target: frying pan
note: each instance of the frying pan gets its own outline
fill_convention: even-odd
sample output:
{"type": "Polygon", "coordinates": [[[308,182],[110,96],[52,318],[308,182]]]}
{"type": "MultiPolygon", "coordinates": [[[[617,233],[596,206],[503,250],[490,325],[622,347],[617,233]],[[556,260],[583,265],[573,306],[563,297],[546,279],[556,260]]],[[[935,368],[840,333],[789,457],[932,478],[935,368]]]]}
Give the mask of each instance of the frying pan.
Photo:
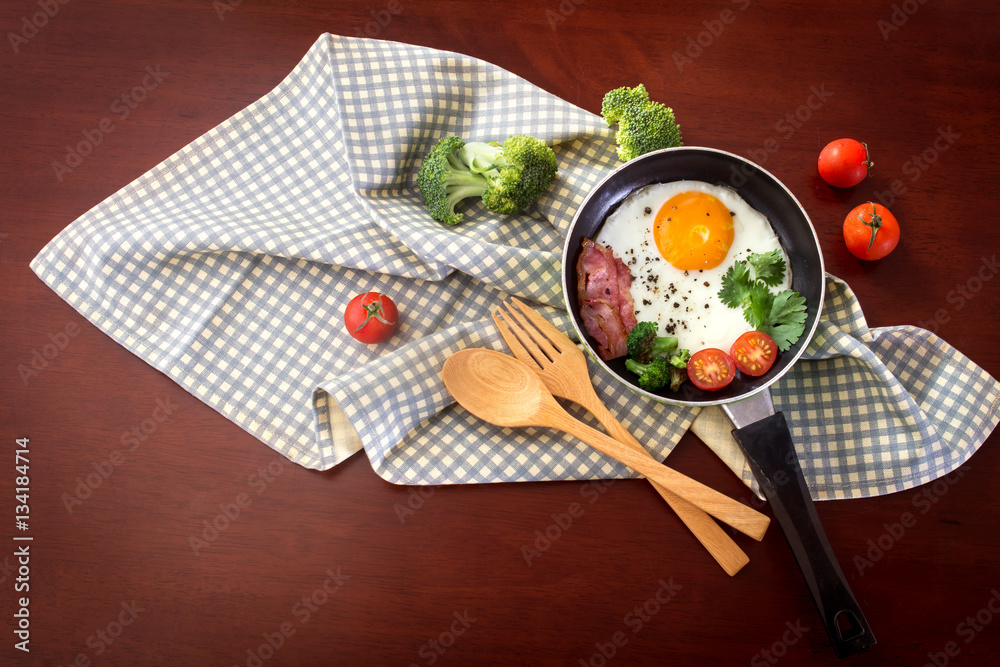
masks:
{"type": "Polygon", "coordinates": [[[562,273],[564,294],[571,320],[591,356],[608,374],[634,391],[661,402],[687,406],[720,405],[736,427],[733,433],[770,505],[798,563],[837,655],[842,658],[875,644],[875,639],[849,586],[825,534],[807,488],[783,414],[774,410],[768,387],[784,375],[801,356],[815,332],[821,314],[825,288],[825,273],[820,245],[807,214],[793,194],[772,174],[746,159],[724,151],[701,147],[678,147],[648,153],[622,165],[599,183],[580,206],[568,231],[564,249],[562,273]],[[792,288],[804,296],[808,307],[805,332],[790,349],[781,353],[769,372],[759,378],[739,374],[729,386],[716,392],[703,391],[686,381],[678,392],[649,392],[636,385],[634,376],[625,369],[624,358],[605,361],[597,355],[595,342],[587,335],[581,319],[577,291],[576,265],[584,238],[593,238],[609,214],[631,193],[649,184],[694,179],[733,189],[752,207],[767,217],[788,257],[792,288]]]}

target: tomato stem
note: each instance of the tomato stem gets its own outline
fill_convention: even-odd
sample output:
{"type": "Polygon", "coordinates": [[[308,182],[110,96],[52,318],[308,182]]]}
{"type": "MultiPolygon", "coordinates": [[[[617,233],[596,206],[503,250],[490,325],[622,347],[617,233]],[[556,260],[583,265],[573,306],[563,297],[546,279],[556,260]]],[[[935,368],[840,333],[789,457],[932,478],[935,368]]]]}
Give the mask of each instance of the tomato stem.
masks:
{"type": "Polygon", "coordinates": [[[859,218],[863,224],[871,228],[872,230],[868,247],[866,253],[871,250],[878,232],[882,225],[882,218],[878,215],[874,203],[869,202],[872,207],[871,220],[865,220],[863,211],[859,213],[859,218]]]}
{"type": "Polygon", "coordinates": [[[361,306],[366,312],[366,317],[358,327],[354,331],[355,334],[362,329],[373,319],[390,326],[395,325],[395,322],[387,320],[384,315],[384,307],[382,301],[382,296],[380,293],[376,300],[369,304],[361,306]]]}
{"type": "Polygon", "coordinates": [[[867,168],[867,175],[871,175],[872,170],[874,166],[874,162],[870,158],[870,153],[866,143],[864,142],[860,142],[863,147],[865,151],[865,159],[864,163],[867,168]]]}

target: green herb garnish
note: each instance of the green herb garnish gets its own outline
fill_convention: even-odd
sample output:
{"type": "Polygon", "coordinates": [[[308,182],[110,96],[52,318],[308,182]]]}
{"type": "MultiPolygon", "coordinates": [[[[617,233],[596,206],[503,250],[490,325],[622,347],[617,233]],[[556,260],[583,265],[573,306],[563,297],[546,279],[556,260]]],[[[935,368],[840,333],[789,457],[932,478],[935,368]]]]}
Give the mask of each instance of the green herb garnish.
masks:
{"type": "Polygon", "coordinates": [[[779,248],[767,253],[754,253],[750,255],[747,260],[754,268],[757,280],[763,282],[770,287],[774,287],[781,283],[785,275],[786,265],[779,248]]]}
{"type": "Polygon", "coordinates": [[[770,288],[776,286],[785,278],[786,264],[779,249],[766,253],[751,253],[746,260],[736,261],[722,278],[722,288],[719,292],[719,298],[726,305],[733,308],[742,308],[745,319],[753,328],[770,336],[782,352],[789,349],[804,332],[806,316],[805,298],[793,290],[785,290],[776,294],[771,293],[770,288]]]}

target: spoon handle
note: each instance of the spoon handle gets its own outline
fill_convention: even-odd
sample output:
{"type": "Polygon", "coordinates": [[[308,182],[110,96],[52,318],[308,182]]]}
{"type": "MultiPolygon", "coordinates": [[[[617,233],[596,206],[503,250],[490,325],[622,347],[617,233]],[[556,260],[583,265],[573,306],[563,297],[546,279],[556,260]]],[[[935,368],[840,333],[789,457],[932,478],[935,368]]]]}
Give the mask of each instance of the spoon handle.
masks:
{"type": "MultiPolygon", "coordinates": [[[[707,514],[662,485],[650,479],[652,485],[699,541],[715,559],[728,575],[733,576],[749,562],[749,558],[723,529],[707,514]]],[[[595,416],[611,437],[627,445],[633,450],[652,460],[652,457],[632,435],[610,412],[594,393],[593,398],[587,396],[583,405],[595,416]]]]}
{"type": "Polygon", "coordinates": [[[757,540],[761,540],[770,522],[768,517],[745,505],[640,453],[575,419],[556,404],[546,410],[547,424],[574,436],[668,489],[683,499],[743,533],[757,540]]]}

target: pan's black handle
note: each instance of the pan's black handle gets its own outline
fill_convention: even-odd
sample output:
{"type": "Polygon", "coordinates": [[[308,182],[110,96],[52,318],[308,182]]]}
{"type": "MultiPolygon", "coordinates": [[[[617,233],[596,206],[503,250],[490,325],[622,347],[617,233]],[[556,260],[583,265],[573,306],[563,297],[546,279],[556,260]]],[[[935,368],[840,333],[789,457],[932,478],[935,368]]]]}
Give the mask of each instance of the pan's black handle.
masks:
{"type": "Polygon", "coordinates": [[[749,461],[755,476],[770,504],[805,579],[837,656],[842,658],[874,645],[876,641],[839,565],[822,527],[804,479],[784,416],[780,412],[733,431],[734,436],[749,461]]]}

